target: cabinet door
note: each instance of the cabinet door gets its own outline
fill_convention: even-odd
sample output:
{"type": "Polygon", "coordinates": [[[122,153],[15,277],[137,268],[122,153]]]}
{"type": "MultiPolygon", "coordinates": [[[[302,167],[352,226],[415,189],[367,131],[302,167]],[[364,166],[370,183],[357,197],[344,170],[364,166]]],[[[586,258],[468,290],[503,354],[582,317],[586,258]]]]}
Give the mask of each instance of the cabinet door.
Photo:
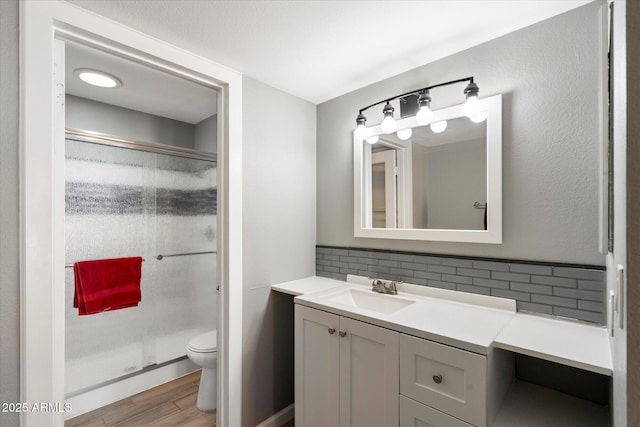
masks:
{"type": "Polygon", "coordinates": [[[345,335],[340,338],[340,427],[396,427],[399,422],[399,333],[347,318],[340,318],[340,332],[345,335]]]}
{"type": "Polygon", "coordinates": [[[339,318],[335,315],[295,304],[295,418],[297,427],[319,427],[338,426],[339,402],[339,337],[338,333],[339,323],[339,318]]]}
{"type": "Polygon", "coordinates": [[[473,427],[473,426],[458,419],[443,413],[427,406],[414,401],[404,396],[400,396],[400,427],[473,427]]]}

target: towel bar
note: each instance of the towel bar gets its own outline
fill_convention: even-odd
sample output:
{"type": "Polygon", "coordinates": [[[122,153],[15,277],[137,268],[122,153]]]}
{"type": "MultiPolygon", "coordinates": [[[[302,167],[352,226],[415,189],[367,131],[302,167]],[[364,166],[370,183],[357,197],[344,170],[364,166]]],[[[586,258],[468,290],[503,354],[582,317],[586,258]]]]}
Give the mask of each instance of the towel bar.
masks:
{"type": "MultiPolygon", "coordinates": [[[[73,268],[74,264],[75,263],[67,263],[69,264],[65,264],[65,268],[73,268]]],[[[144,262],[145,260],[143,257],[142,261],[144,262]]]]}
{"type": "Polygon", "coordinates": [[[162,260],[163,258],[174,257],[191,255],[208,254],[214,254],[218,252],[216,251],[203,251],[205,252],[200,252],[184,253],[176,254],[164,255],[160,254],[155,258],[158,260],[162,260]]]}

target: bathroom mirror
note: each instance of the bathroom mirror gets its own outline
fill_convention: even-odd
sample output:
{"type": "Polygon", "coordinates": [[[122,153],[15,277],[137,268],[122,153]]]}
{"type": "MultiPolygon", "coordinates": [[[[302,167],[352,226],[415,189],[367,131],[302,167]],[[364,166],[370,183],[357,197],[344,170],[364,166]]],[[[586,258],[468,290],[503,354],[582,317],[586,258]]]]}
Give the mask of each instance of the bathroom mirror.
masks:
{"type": "Polygon", "coordinates": [[[486,112],[486,120],[474,121],[463,115],[463,104],[435,111],[430,125],[419,125],[414,115],[398,120],[396,133],[384,134],[379,125],[367,128],[362,139],[354,138],[354,236],[358,237],[484,243],[502,243],[502,144],[501,95],[481,99],[481,111],[486,112]],[[446,128],[438,133],[437,127],[446,124],[446,128]]]}

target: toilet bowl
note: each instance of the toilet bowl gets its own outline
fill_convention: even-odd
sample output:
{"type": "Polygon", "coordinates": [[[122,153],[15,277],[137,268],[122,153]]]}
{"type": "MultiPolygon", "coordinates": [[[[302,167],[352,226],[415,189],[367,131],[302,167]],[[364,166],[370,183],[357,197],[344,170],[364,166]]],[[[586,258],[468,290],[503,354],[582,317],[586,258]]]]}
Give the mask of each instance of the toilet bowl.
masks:
{"type": "Polygon", "coordinates": [[[209,412],[216,410],[217,402],[217,331],[215,330],[196,336],[190,340],[187,347],[187,355],[191,361],[202,368],[196,406],[199,410],[209,412]]]}

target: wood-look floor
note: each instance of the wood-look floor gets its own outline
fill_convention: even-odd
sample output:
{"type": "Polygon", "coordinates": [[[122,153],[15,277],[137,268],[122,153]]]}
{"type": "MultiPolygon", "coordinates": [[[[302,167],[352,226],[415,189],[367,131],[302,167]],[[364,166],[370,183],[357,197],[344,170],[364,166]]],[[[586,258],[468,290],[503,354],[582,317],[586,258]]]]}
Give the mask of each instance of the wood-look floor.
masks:
{"type": "Polygon", "coordinates": [[[70,419],[65,422],[65,427],[114,427],[118,426],[137,427],[175,427],[179,426],[192,427],[211,427],[216,425],[216,414],[201,412],[196,407],[196,400],[200,376],[200,370],[146,391],[95,410],[70,419]]]}

